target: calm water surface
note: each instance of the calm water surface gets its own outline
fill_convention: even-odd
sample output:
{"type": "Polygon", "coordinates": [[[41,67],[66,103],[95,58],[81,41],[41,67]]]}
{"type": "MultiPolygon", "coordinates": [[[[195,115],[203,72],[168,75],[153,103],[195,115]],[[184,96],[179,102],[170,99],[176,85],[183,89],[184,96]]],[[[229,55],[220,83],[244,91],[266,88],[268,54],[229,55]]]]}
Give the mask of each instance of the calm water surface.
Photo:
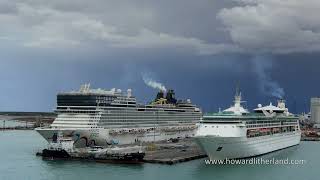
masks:
{"type": "Polygon", "coordinates": [[[37,151],[46,146],[46,142],[34,131],[0,131],[0,180],[19,180],[26,179],[35,180],[39,179],[50,180],[60,180],[64,179],[71,180],[92,180],[109,179],[126,180],[130,179],[149,180],[162,180],[177,179],[189,180],[193,179],[230,180],[249,180],[253,179],[266,180],[284,179],[297,180],[316,180],[320,175],[320,142],[303,142],[298,146],[264,156],[262,158],[269,158],[274,157],[280,159],[288,158],[291,159],[302,159],[307,161],[304,165],[205,165],[204,159],[173,165],[174,166],[153,164],[129,165],[107,164],[90,162],[68,161],[46,161],[34,155],[37,151]]]}

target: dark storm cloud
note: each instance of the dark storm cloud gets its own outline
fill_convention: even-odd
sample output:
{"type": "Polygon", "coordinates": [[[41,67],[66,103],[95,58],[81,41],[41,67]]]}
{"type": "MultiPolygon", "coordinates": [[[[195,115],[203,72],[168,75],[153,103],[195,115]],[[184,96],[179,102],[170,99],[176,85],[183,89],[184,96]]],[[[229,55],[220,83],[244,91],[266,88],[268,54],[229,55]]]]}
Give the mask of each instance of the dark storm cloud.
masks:
{"type": "Polygon", "coordinates": [[[317,16],[320,6],[320,1],[316,0],[308,0],[304,1],[296,0],[237,0],[240,4],[237,6],[222,9],[218,14],[218,18],[222,21],[229,33],[233,42],[247,51],[253,53],[259,52],[260,53],[287,54],[298,52],[319,52],[320,48],[320,24],[317,18],[317,16]]]}
{"type": "Polygon", "coordinates": [[[222,6],[221,3],[206,1],[207,6],[196,5],[194,1],[180,1],[165,4],[154,1],[142,1],[138,4],[131,1],[79,1],[54,1],[49,3],[42,1],[21,1],[17,0],[9,3],[15,5],[15,12],[8,14],[0,14],[0,21],[8,26],[0,32],[13,39],[23,48],[52,48],[50,49],[68,48],[87,49],[87,47],[94,48],[101,48],[102,43],[104,48],[114,49],[125,48],[166,48],[189,49],[197,54],[215,54],[225,52],[238,52],[242,50],[235,45],[225,42],[227,36],[216,27],[220,25],[215,16],[215,12],[222,6]],[[9,32],[14,29],[19,29],[19,35],[9,32]]]}
{"type": "Polygon", "coordinates": [[[320,25],[316,17],[320,4],[317,0],[300,1],[296,0],[288,1],[280,0],[251,0],[215,1],[204,0],[198,1],[187,0],[163,1],[119,1],[111,0],[107,1],[97,0],[90,1],[80,0],[61,1],[17,0],[8,1],[2,0],[0,11],[0,23],[7,25],[0,31],[2,39],[10,40],[23,48],[45,48],[58,49],[75,48],[81,50],[89,47],[93,49],[102,48],[114,49],[129,48],[152,48],[159,49],[163,48],[188,49],[196,54],[205,55],[225,53],[248,53],[253,54],[257,53],[288,54],[296,52],[316,52],[320,50],[320,25]]]}
{"type": "Polygon", "coordinates": [[[12,14],[17,13],[17,10],[15,4],[10,2],[11,1],[7,1],[4,0],[0,1],[0,14],[12,14]]]}
{"type": "Polygon", "coordinates": [[[141,72],[152,72],[156,79],[168,88],[175,88],[179,97],[190,98],[207,111],[230,106],[236,83],[239,82],[245,99],[249,100],[248,107],[254,107],[259,103],[267,103],[275,98],[261,90],[261,78],[257,77],[256,66],[252,62],[255,57],[269,57],[262,60],[272,64],[272,68],[267,69],[265,79],[274,81],[287,92],[285,96],[296,101],[301,111],[310,97],[316,95],[320,88],[307,80],[319,76],[318,65],[320,41],[318,35],[319,25],[315,15],[320,4],[315,0],[302,1],[250,0],[219,1],[203,0],[198,1],[190,0],[161,1],[103,0],[57,0],[53,1],[33,0],[0,0],[0,63],[0,82],[2,86],[0,100],[0,109],[5,110],[40,110],[47,111],[53,109],[55,104],[55,95],[58,91],[77,89],[81,83],[90,82],[94,87],[111,88],[131,88],[140,101],[149,102],[157,92],[144,84],[141,72]],[[299,69],[301,77],[294,73],[295,69],[299,69]]]}

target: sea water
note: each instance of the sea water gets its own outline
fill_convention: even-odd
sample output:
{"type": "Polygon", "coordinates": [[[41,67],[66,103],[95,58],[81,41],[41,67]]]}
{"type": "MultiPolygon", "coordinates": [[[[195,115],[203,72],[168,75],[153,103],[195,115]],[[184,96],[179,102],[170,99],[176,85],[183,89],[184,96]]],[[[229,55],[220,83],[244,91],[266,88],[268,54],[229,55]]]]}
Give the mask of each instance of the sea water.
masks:
{"type": "Polygon", "coordinates": [[[230,165],[206,165],[205,158],[173,165],[153,164],[147,164],[149,163],[134,165],[114,164],[110,164],[80,161],[44,160],[40,157],[35,156],[35,153],[43,148],[47,145],[46,141],[36,132],[31,130],[22,131],[21,129],[14,131],[0,131],[0,180],[36,180],[40,179],[47,180],[111,180],[133,180],[137,179],[142,180],[164,180],[177,179],[190,180],[195,179],[226,180],[251,180],[255,179],[260,180],[283,180],[287,179],[294,180],[314,180],[319,178],[320,166],[320,142],[302,142],[297,146],[272,153],[261,157],[267,159],[273,158],[277,159],[304,160],[304,164],[294,165],[277,165],[265,164],[261,165],[254,164],[230,165]]]}

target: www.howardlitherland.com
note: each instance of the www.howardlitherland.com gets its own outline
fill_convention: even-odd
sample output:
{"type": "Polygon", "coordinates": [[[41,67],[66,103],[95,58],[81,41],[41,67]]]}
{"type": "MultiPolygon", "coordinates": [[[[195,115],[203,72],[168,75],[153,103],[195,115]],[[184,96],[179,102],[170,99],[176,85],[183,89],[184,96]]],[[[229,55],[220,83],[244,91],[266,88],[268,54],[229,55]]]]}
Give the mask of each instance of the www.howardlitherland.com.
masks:
{"type": "Polygon", "coordinates": [[[268,159],[259,158],[241,159],[231,159],[225,158],[227,159],[219,160],[215,160],[205,159],[205,164],[210,165],[222,165],[226,164],[235,165],[243,165],[247,164],[252,165],[301,165],[306,164],[306,160],[298,159],[288,159],[290,158],[282,159],[278,159],[274,158],[268,159]]]}

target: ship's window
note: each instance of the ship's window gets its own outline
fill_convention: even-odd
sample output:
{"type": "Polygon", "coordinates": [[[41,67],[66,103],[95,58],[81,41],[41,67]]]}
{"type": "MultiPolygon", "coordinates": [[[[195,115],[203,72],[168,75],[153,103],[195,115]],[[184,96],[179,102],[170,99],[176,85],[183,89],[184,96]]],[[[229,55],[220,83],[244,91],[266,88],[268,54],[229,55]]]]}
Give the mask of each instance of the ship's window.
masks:
{"type": "Polygon", "coordinates": [[[218,128],[218,126],[215,127],[218,128]]]}
{"type": "Polygon", "coordinates": [[[218,147],[216,151],[221,151],[223,147],[218,147]]]}

